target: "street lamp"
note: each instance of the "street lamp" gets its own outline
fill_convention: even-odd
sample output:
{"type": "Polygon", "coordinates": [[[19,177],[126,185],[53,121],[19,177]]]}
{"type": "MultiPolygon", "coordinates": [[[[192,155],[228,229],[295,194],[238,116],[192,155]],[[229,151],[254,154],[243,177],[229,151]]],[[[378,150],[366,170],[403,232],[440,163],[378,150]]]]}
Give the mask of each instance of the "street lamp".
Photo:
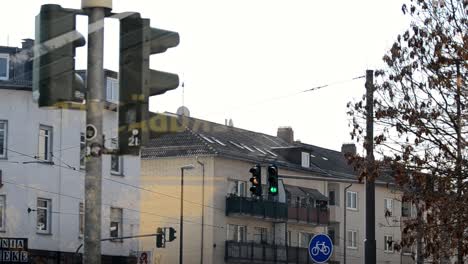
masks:
{"type": "Polygon", "coordinates": [[[183,212],[184,188],[184,170],[190,170],[195,168],[194,164],[191,164],[180,167],[181,171],[181,184],[180,213],[180,233],[179,244],[180,242],[179,249],[179,264],[183,264],[183,212]]]}

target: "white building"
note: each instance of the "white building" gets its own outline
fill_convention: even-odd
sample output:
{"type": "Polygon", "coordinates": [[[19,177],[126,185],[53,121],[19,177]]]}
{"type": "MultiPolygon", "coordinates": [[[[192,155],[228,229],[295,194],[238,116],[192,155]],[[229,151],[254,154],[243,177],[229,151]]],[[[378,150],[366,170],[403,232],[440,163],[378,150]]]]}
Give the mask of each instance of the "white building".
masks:
{"type": "MultiPolygon", "coordinates": [[[[33,40],[25,40],[22,48],[0,47],[0,172],[2,176],[0,188],[0,237],[28,238],[29,257],[36,263],[48,262],[59,259],[65,260],[73,258],[73,254],[83,242],[84,222],[84,150],[85,112],[65,109],[51,110],[41,109],[33,102],[31,88],[31,72],[30,50],[33,40]],[[19,61],[26,56],[27,60],[19,61]]],[[[140,164],[140,157],[103,155],[102,238],[135,235],[139,232],[139,192],[134,186],[139,186],[140,164]]],[[[104,132],[107,147],[111,148],[115,141],[118,118],[116,105],[112,103],[118,96],[116,73],[105,71],[108,100],[107,108],[104,112],[104,132]]],[[[128,256],[133,251],[138,249],[138,240],[102,241],[102,254],[115,257],[105,257],[112,263],[125,263],[126,257],[119,258],[114,256],[128,256]]]]}

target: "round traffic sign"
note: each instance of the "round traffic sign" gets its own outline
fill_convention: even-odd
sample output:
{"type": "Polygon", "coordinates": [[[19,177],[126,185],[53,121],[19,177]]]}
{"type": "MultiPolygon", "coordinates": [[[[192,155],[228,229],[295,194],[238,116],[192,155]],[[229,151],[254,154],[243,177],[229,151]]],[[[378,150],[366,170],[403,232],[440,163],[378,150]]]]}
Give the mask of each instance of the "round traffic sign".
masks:
{"type": "Polygon", "coordinates": [[[95,126],[91,124],[88,124],[86,127],[86,140],[91,141],[89,140],[93,140],[96,136],[97,134],[97,130],[95,126]]]}
{"type": "Polygon", "coordinates": [[[316,234],[310,241],[308,250],[310,255],[311,259],[317,263],[323,263],[329,260],[333,251],[333,245],[332,241],[328,235],[324,234],[316,234]]]}

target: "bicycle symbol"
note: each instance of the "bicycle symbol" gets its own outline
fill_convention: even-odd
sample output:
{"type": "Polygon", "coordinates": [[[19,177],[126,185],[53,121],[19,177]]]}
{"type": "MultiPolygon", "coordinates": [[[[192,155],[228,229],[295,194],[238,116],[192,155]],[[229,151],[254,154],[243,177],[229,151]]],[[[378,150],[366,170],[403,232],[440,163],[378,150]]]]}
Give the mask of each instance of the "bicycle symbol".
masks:
{"type": "Polygon", "coordinates": [[[325,246],[325,242],[317,242],[313,248],[311,249],[311,253],[313,256],[317,256],[320,252],[324,254],[324,255],[328,255],[330,253],[330,249],[326,244],[325,246]]]}

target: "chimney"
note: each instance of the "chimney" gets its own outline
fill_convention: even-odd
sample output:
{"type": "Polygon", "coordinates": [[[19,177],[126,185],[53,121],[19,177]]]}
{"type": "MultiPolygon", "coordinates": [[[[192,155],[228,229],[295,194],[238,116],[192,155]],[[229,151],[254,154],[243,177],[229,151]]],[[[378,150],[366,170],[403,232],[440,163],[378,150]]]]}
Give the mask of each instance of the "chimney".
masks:
{"type": "Polygon", "coordinates": [[[228,124],[229,127],[233,127],[234,125],[233,124],[233,120],[231,119],[229,119],[228,124]]]}
{"type": "Polygon", "coordinates": [[[294,143],[294,133],[292,127],[288,127],[290,126],[286,127],[279,127],[277,131],[277,137],[278,137],[291,144],[294,143]]]}
{"type": "Polygon", "coordinates": [[[22,49],[29,49],[33,47],[34,45],[34,40],[32,39],[23,39],[22,42],[22,49]]]}
{"type": "Polygon", "coordinates": [[[346,155],[346,154],[350,154],[355,155],[357,153],[356,146],[354,143],[344,143],[341,148],[341,152],[346,155]]]}

